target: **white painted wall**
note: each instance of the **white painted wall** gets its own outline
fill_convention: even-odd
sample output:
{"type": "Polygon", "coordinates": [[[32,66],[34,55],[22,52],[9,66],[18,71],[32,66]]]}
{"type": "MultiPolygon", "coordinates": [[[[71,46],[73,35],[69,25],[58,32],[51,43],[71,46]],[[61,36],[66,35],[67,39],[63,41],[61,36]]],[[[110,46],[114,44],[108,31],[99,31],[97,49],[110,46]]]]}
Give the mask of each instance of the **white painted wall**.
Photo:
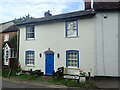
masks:
{"type": "Polygon", "coordinates": [[[118,76],[118,12],[98,12],[96,16],[96,61],[97,59],[96,64],[96,68],[97,70],[96,75],[101,76],[118,76]],[[108,16],[107,17],[105,20],[104,15],[108,16]]]}
{"type": "Polygon", "coordinates": [[[49,48],[55,52],[54,57],[54,67],[55,71],[58,67],[62,66],[66,67],[66,51],[69,50],[79,50],[80,54],[80,69],[81,69],[86,72],[92,71],[91,72],[93,76],[95,72],[95,66],[94,61],[95,63],[94,52],[94,32],[95,28],[94,24],[94,20],[93,18],[89,18],[87,19],[79,19],[78,22],[79,33],[79,37],[75,38],[66,38],[65,35],[65,22],[52,23],[39,25],[35,26],[35,40],[26,40],[26,34],[25,25],[24,27],[20,27],[20,46],[19,59],[22,66],[22,69],[28,70],[32,68],[33,69],[41,69],[44,73],[45,71],[45,56],[44,51],[48,50],[48,48],[49,48]],[[27,51],[28,50],[34,50],[35,52],[35,66],[31,67],[26,66],[25,63],[25,51],[27,51]],[[61,54],[60,55],[60,58],[57,58],[57,53],[61,54]],[[39,54],[42,53],[42,57],[40,59],[39,54]]]}

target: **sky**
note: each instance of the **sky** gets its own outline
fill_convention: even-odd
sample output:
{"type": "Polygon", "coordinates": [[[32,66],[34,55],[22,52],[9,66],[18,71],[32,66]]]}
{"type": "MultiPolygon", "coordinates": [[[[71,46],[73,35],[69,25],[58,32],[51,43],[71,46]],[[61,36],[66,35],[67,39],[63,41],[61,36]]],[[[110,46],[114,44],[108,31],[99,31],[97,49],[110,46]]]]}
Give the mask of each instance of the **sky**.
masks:
{"type": "Polygon", "coordinates": [[[39,18],[44,16],[44,12],[48,11],[49,9],[51,13],[53,15],[55,15],[65,13],[66,13],[82,10],[84,9],[84,5],[83,2],[84,4],[83,0],[69,0],[71,1],[65,0],[43,0],[45,1],[41,0],[1,0],[0,3],[0,23],[6,22],[12,20],[16,18],[22,17],[29,14],[33,17],[35,18],[39,18]]]}

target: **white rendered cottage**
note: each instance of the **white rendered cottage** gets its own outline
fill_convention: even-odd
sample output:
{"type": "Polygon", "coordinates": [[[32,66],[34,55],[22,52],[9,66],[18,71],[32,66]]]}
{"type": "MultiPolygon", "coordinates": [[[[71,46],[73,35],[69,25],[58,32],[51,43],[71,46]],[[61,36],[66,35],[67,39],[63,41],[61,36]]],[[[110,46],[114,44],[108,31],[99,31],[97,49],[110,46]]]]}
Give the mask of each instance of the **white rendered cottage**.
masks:
{"type": "Polygon", "coordinates": [[[69,74],[70,73],[75,74],[79,74],[79,70],[83,70],[85,72],[90,72],[92,76],[119,76],[118,71],[118,36],[117,38],[118,32],[118,17],[120,14],[120,12],[116,11],[102,12],[95,12],[94,9],[90,9],[86,10],[80,11],[75,12],[57,15],[51,16],[52,15],[41,18],[35,19],[26,23],[18,24],[20,31],[19,59],[21,66],[22,70],[27,70],[34,69],[32,70],[41,69],[44,73],[46,75],[52,75],[53,70],[57,70],[58,67],[65,67],[70,68],[69,74]]]}

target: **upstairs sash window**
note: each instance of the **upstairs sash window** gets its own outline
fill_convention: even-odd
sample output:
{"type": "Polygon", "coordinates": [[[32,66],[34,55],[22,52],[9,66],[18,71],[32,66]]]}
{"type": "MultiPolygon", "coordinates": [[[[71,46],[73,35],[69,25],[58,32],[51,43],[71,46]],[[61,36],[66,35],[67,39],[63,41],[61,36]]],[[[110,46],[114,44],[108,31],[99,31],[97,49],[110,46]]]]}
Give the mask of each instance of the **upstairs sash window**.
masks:
{"type": "Polygon", "coordinates": [[[26,38],[27,40],[32,39],[36,38],[35,37],[35,32],[34,34],[35,30],[35,29],[34,25],[30,25],[32,26],[26,26],[26,38]]]}
{"type": "Polygon", "coordinates": [[[78,35],[78,23],[75,19],[75,21],[67,21],[66,24],[66,37],[77,37],[78,35]]]}

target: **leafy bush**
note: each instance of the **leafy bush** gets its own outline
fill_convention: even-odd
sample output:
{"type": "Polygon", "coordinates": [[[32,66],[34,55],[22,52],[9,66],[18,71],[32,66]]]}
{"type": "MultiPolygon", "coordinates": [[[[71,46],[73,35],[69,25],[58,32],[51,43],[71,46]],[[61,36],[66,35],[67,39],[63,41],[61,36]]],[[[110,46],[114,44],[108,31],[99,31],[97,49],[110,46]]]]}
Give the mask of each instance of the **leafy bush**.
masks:
{"type": "Polygon", "coordinates": [[[10,70],[8,69],[2,69],[2,75],[3,77],[7,77],[8,74],[10,70]]]}
{"type": "Polygon", "coordinates": [[[15,76],[16,74],[17,73],[21,71],[21,70],[20,66],[15,66],[14,68],[10,69],[2,69],[2,76],[4,77],[11,76],[15,76]]]}

